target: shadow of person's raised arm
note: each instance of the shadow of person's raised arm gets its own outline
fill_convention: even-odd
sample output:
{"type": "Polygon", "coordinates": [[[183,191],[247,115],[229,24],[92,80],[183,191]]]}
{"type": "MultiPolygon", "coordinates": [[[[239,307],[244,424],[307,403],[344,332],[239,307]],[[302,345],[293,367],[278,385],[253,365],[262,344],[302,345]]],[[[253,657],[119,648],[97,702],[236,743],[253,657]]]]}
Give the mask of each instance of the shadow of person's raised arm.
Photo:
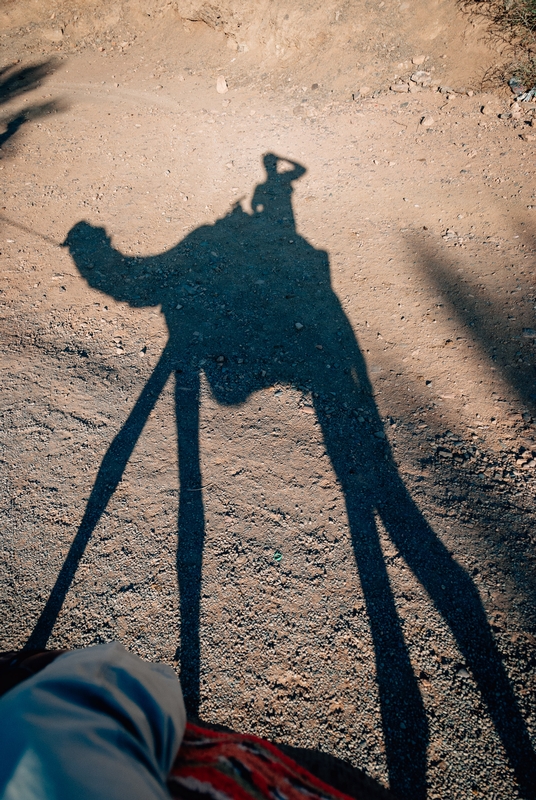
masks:
{"type": "Polygon", "coordinates": [[[102,292],[120,302],[126,302],[133,307],[155,306],[162,303],[163,287],[157,271],[157,262],[163,257],[127,257],[113,247],[105,228],[93,226],[83,220],[72,227],[63,243],[68,249],[78,270],[89,286],[102,292]]]}
{"type": "Polygon", "coordinates": [[[283,158],[273,153],[266,153],[263,157],[263,162],[266,172],[266,181],[256,187],[251,203],[254,214],[262,214],[266,217],[270,217],[282,223],[294,224],[294,216],[291,201],[293,190],[292,184],[306,173],[306,168],[302,165],[287,158],[283,158]]]}

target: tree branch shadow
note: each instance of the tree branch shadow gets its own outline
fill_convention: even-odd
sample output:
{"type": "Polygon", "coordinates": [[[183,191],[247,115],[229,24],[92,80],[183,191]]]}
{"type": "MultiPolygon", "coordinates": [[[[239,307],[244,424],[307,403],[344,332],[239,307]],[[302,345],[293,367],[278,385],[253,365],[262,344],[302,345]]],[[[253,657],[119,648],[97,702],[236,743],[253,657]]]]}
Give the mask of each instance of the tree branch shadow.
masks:
{"type": "MultiPolygon", "coordinates": [[[[59,62],[53,58],[40,63],[17,69],[13,65],[0,69],[0,106],[5,105],[38,88],[48,75],[52,74],[59,66],[59,62]]],[[[64,100],[53,100],[46,103],[33,105],[0,118],[0,125],[6,126],[4,132],[0,134],[0,149],[17,134],[20,129],[26,122],[38,119],[49,114],[65,111],[68,107],[64,100]]]]}

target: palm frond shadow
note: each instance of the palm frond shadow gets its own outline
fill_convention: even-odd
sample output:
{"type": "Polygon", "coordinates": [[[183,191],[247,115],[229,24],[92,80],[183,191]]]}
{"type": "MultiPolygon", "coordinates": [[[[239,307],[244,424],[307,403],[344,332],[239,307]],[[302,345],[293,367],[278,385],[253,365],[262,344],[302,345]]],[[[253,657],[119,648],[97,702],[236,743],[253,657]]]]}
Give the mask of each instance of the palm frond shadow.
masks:
{"type": "MultiPolygon", "coordinates": [[[[38,88],[47,77],[59,67],[57,60],[50,59],[40,63],[17,69],[12,65],[0,70],[0,106],[5,105],[38,88]]],[[[4,132],[0,134],[0,148],[15,135],[26,122],[42,117],[49,114],[67,110],[67,105],[64,101],[54,100],[46,103],[36,104],[11,113],[1,118],[0,122],[5,128],[4,132]]]]}

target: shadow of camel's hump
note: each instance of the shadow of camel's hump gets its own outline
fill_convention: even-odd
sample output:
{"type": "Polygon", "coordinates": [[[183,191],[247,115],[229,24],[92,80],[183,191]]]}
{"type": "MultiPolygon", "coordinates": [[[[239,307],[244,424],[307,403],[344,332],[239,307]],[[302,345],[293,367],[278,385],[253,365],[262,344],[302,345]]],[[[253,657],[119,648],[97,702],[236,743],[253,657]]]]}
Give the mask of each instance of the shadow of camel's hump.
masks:
{"type": "Polygon", "coordinates": [[[253,393],[265,387],[282,384],[308,390],[348,393],[349,388],[362,390],[365,397],[371,394],[364,361],[347,318],[331,285],[327,252],[313,247],[296,232],[293,221],[262,212],[249,215],[237,204],[231,212],[215,223],[195,230],[174,247],[159,255],[140,258],[125,257],[113,248],[104,231],[81,222],[72,229],[66,241],[79,270],[91,286],[135,307],[160,305],[169,331],[168,351],[178,369],[203,370],[217,401],[225,405],[244,403],[253,393]]]}

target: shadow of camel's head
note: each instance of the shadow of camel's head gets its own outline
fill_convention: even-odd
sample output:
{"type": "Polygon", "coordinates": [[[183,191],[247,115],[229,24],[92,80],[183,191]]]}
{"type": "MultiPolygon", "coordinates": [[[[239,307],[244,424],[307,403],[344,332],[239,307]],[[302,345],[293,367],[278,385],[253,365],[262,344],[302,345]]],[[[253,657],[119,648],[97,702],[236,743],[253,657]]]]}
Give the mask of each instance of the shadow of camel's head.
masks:
{"type": "Polygon", "coordinates": [[[80,221],[71,228],[61,246],[69,250],[78,268],[83,275],[86,270],[91,270],[97,265],[109,260],[111,251],[111,239],[103,227],[95,227],[84,221],[80,221]]]}

